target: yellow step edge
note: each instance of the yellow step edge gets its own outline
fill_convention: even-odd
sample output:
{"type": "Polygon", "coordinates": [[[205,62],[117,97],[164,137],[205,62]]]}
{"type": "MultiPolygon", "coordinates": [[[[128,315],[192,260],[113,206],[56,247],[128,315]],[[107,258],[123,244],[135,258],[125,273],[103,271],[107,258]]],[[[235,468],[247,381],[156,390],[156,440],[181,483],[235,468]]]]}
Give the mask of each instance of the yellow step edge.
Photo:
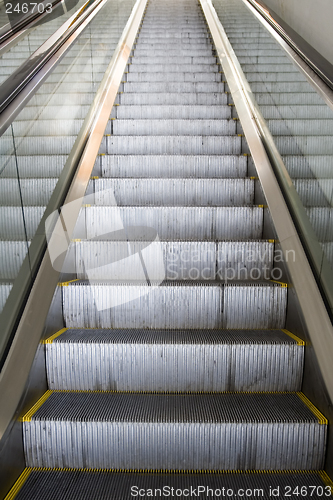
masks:
{"type": "Polygon", "coordinates": [[[288,288],[288,284],[287,283],[274,280],[269,280],[270,282],[278,284],[283,288],[288,288]]]}
{"type": "Polygon", "coordinates": [[[22,422],[30,422],[32,417],[36,412],[44,403],[50,396],[53,392],[54,391],[49,390],[45,392],[45,393],[32,407],[21,419],[22,422]]]}
{"type": "Polygon", "coordinates": [[[94,180],[98,180],[99,178],[99,176],[93,176],[89,179],[94,180]]]}
{"type": "Polygon", "coordinates": [[[286,329],[282,329],[283,332],[290,337],[294,339],[297,343],[297,345],[301,346],[305,346],[305,342],[301,339],[286,329]]]}
{"type": "Polygon", "coordinates": [[[33,469],[29,468],[25,468],[24,470],[15,483],[9,492],[4,499],[5,500],[14,500],[14,499],[23,486],[33,469]]]}
{"type": "Polygon", "coordinates": [[[324,416],[311,402],[302,392],[297,392],[298,397],[300,398],[318,419],[319,424],[324,425],[328,425],[328,420],[324,416]]]}
{"type": "Polygon", "coordinates": [[[240,470],[224,469],[226,470],[194,469],[189,470],[183,469],[175,469],[171,470],[167,469],[116,469],[112,468],[108,469],[104,468],[65,468],[37,467],[32,468],[26,468],[14,485],[12,489],[4,500],[10,500],[14,499],[14,496],[8,496],[20,481],[20,487],[16,489],[16,494],[22,486],[31,472],[50,472],[54,471],[69,472],[78,472],[76,471],[99,473],[99,472],[112,473],[131,473],[170,474],[219,474],[223,475],[234,474],[250,474],[248,475],[271,474],[277,475],[286,474],[307,474],[310,472],[318,474],[325,484],[333,488],[333,483],[325,471],[319,470],[310,471],[304,470],[282,469],[284,470],[240,470]]]}
{"type": "Polygon", "coordinates": [[[59,288],[60,287],[69,286],[69,284],[80,280],[78,279],[73,279],[75,280],[65,281],[67,282],[62,282],[58,283],[59,288]]]}
{"type": "Polygon", "coordinates": [[[69,329],[67,328],[63,328],[45,340],[42,341],[42,344],[49,344],[53,343],[53,340],[61,335],[69,329]]]}
{"type": "Polygon", "coordinates": [[[325,485],[330,487],[333,494],[333,482],[326,472],[324,471],[319,471],[319,474],[325,485]]]}

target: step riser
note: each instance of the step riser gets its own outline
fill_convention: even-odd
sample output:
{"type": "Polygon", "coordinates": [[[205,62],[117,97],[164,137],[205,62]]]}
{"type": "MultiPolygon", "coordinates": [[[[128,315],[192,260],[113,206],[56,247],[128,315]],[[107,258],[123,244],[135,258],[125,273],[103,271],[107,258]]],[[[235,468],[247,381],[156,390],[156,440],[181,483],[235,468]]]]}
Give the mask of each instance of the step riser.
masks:
{"type": "Polygon", "coordinates": [[[160,120],[126,120],[116,119],[113,124],[113,135],[116,136],[159,136],[211,136],[234,136],[237,132],[237,122],[234,120],[160,120]]]}
{"type": "MultiPolygon", "coordinates": [[[[99,206],[103,205],[107,206],[112,204],[114,195],[118,206],[131,206],[135,205],[142,206],[252,206],[254,201],[254,180],[248,179],[242,180],[238,179],[218,180],[200,179],[172,180],[150,179],[141,180],[135,179],[114,180],[110,179],[99,179],[92,181],[92,187],[95,194],[95,204],[99,206]]],[[[0,194],[2,185],[0,181],[0,194]]]]}
{"type": "Polygon", "coordinates": [[[65,390],[168,391],[243,391],[247,392],[258,391],[298,391],[301,385],[303,361],[303,348],[295,345],[194,345],[158,345],[132,344],[129,340],[128,344],[84,344],[80,343],[66,344],[55,343],[47,345],[46,358],[49,389],[65,390]]]}
{"type": "Polygon", "coordinates": [[[191,72],[185,73],[186,72],[178,73],[170,73],[164,74],[158,73],[152,74],[141,72],[136,72],[131,72],[126,74],[126,81],[135,83],[136,82],[148,82],[152,83],[157,82],[220,82],[222,81],[222,75],[219,73],[195,73],[191,72]]]}
{"type": "Polygon", "coordinates": [[[192,93],[169,93],[165,94],[161,92],[159,93],[143,93],[139,94],[133,93],[124,93],[120,95],[120,103],[127,105],[204,105],[212,106],[217,105],[228,105],[228,96],[224,93],[197,93],[199,94],[192,93]]]}
{"type": "Polygon", "coordinates": [[[63,301],[65,325],[69,328],[199,328],[205,329],[224,328],[284,328],[287,293],[287,288],[264,286],[249,287],[245,286],[176,286],[178,285],[157,287],[138,286],[77,285],[63,287],[63,301]],[[119,304],[111,308],[110,304],[119,304]],[[110,308],[101,310],[104,306],[110,308]]]}
{"type": "Polygon", "coordinates": [[[270,470],[319,469],[323,461],[323,456],[309,451],[317,447],[324,450],[325,436],[325,427],[318,424],[276,424],[246,423],[237,425],[231,424],[185,424],[109,422],[55,422],[49,421],[41,423],[33,421],[24,425],[24,438],[28,467],[49,467],[131,469],[216,470],[270,470]],[[280,455],[280,450],[289,450],[288,456],[280,455]],[[247,445],[251,435],[252,446],[247,445]]]}
{"type": "MultiPolygon", "coordinates": [[[[159,249],[162,253],[163,265],[166,279],[171,280],[234,280],[257,279],[266,280],[270,278],[273,265],[274,244],[270,242],[261,242],[159,242],[159,249]]],[[[131,281],[136,279],[142,280],[141,265],[137,277],[132,266],[115,267],[106,271],[105,266],[112,263],[116,263],[129,257],[129,246],[133,254],[140,249],[149,247],[151,241],[132,242],[129,244],[123,241],[114,242],[110,241],[83,241],[75,244],[74,249],[75,254],[76,270],[79,279],[88,279],[87,270],[94,270],[95,279],[119,279],[131,281]]],[[[161,261],[152,251],[149,255],[149,269],[157,269],[161,261]]]]}
{"type": "Polygon", "coordinates": [[[160,178],[233,178],[244,178],[247,174],[247,168],[248,158],[245,156],[192,156],[162,155],[158,156],[150,155],[135,156],[131,155],[106,155],[98,158],[101,164],[101,174],[103,177],[124,178],[136,177],[137,178],[144,177],[148,178],[157,176],[157,171],[160,178]]]}
{"type": "Polygon", "coordinates": [[[120,119],[190,119],[231,119],[231,106],[171,106],[127,106],[123,105],[116,107],[117,118],[120,119]]]}
{"type": "Polygon", "coordinates": [[[135,82],[133,83],[124,83],[124,92],[131,93],[155,93],[159,92],[172,93],[176,93],[180,92],[185,93],[223,93],[225,89],[224,83],[206,82],[183,82],[185,83],[171,82],[159,83],[149,82],[145,83],[135,82]]]}
{"type": "MultiPolygon", "coordinates": [[[[133,155],[152,154],[178,154],[182,155],[187,154],[194,154],[198,155],[205,154],[214,154],[218,155],[225,154],[235,154],[237,155],[248,152],[247,144],[242,144],[241,137],[191,136],[112,136],[105,138],[106,148],[105,152],[109,154],[129,154],[133,155]]],[[[102,141],[102,153],[104,145],[102,141]]]]}
{"type": "Polygon", "coordinates": [[[229,240],[261,239],[263,224],[263,209],[259,207],[225,207],[219,208],[207,207],[105,207],[87,207],[82,210],[80,217],[85,218],[88,238],[96,238],[103,239],[103,235],[107,234],[124,226],[143,226],[155,229],[160,239],[168,241],[181,240],[190,240],[209,241],[231,239],[229,240]],[[122,225],[118,226],[120,219],[122,225]]]}

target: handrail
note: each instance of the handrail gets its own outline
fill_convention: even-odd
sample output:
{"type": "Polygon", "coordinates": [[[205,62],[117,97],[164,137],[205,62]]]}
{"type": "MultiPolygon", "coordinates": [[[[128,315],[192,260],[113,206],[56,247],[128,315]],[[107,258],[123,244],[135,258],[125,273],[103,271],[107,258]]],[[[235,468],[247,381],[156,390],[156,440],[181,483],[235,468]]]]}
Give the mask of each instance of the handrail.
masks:
{"type": "Polygon", "coordinates": [[[305,54],[304,50],[301,49],[299,45],[295,42],[279,22],[275,19],[273,17],[257,0],[245,0],[254,7],[257,11],[273,28],[279,35],[305,62],[323,81],[333,91],[333,82],[329,76],[325,72],[321,70],[318,64],[305,54]]]}
{"type": "MultiPolygon", "coordinates": [[[[148,0],[137,0],[130,16],[86,118],[63,170],[62,176],[66,183],[58,182],[36,234],[32,244],[41,249],[38,262],[38,271],[25,303],[11,344],[0,374],[0,400],[7,403],[0,408],[0,441],[3,436],[14,415],[24,391],[25,386],[43,331],[48,312],[59,278],[60,273],[53,268],[48,251],[42,250],[46,246],[45,223],[46,218],[55,210],[59,210],[62,205],[76,201],[71,206],[71,220],[66,220],[66,231],[70,240],[72,236],[76,222],[95,162],[104,133],[133,44],[148,0]]],[[[60,217],[54,229],[55,235],[61,221],[60,217]]],[[[53,245],[52,236],[47,245],[53,245]]]]}
{"type": "Polygon", "coordinates": [[[0,136],[13,121],[13,117],[4,123],[2,122],[1,117],[2,113],[46,64],[52,57],[65,43],[79,27],[95,10],[101,3],[105,4],[105,0],[89,0],[76,12],[47,40],[14,72],[5,81],[0,87],[0,136]]]}
{"type": "MultiPolygon", "coordinates": [[[[201,5],[214,41],[217,53],[231,92],[261,183],[282,251],[285,256],[292,250],[296,258],[291,261],[285,258],[285,263],[294,289],[298,298],[300,308],[306,328],[317,358],[318,362],[329,397],[333,400],[333,387],[331,355],[333,351],[333,329],[331,319],[318,286],[285,199],[285,194],[281,189],[274,171],[272,164],[278,158],[279,154],[273,147],[274,141],[255,101],[252,92],[222,25],[210,0],[200,0],[201,5]]],[[[281,158],[280,167],[287,173],[281,158]]],[[[291,191],[293,187],[290,179],[289,187],[291,191]]]]}

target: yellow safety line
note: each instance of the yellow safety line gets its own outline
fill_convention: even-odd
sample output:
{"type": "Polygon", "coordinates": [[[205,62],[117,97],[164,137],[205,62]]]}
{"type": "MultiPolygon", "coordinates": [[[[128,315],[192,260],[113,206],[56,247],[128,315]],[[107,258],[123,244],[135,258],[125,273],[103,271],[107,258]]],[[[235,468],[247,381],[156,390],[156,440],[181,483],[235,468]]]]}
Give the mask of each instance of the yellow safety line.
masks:
{"type": "Polygon", "coordinates": [[[311,402],[302,392],[297,392],[298,397],[303,401],[318,419],[319,424],[324,425],[328,425],[328,421],[324,416],[311,402]]]}
{"type": "Polygon", "coordinates": [[[60,287],[67,286],[71,283],[78,281],[80,280],[78,279],[73,279],[75,280],[65,281],[67,282],[62,282],[58,283],[59,288],[60,287]]]}
{"type": "Polygon", "coordinates": [[[67,328],[63,328],[45,340],[42,341],[42,344],[51,344],[55,338],[56,338],[62,334],[69,329],[67,328]]]}
{"type": "Polygon", "coordinates": [[[305,344],[305,342],[301,339],[289,331],[285,329],[282,329],[282,331],[290,337],[297,341],[297,345],[304,346],[305,344]]]}
{"type": "Polygon", "coordinates": [[[282,287],[284,288],[288,288],[288,284],[286,283],[274,280],[270,279],[272,280],[269,280],[270,282],[278,284],[282,287]]]}
{"type": "Polygon", "coordinates": [[[271,243],[275,243],[276,240],[273,239],[269,239],[268,242],[271,243]]]}
{"type": "Polygon", "coordinates": [[[44,403],[50,396],[51,395],[53,391],[49,390],[45,392],[45,393],[32,407],[22,418],[22,422],[30,422],[33,415],[44,403]]]}
{"type": "Polygon", "coordinates": [[[163,474],[219,474],[223,475],[234,474],[284,474],[307,474],[311,472],[314,474],[318,474],[324,482],[330,482],[326,485],[333,485],[333,483],[324,471],[313,471],[289,469],[277,470],[238,470],[227,469],[221,470],[199,469],[184,470],[180,469],[174,469],[170,470],[166,469],[117,469],[95,468],[81,468],[77,469],[73,468],[60,468],[42,467],[40,468],[36,467],[28,470],[38,472],[43,471],[47,472],[54,471],[71,472],[75,471],[94,472],[121,473],[149,473],[154,474],[158,473],[163,474]]]}
{"type": "Polygon", "coordinates": [[[319,471],[319,475],[323,481],[325,485],[331,487],[332,492],[333,494],[333,482],[326,472],[324,471],[319,471]]]}
{"type": "Polygon", "coordinates": [[[4,500],[14,500],[14,499],[23,486],[30,474],[31,474],[32,470],[31,468],[25,468],[24,470],[15,483],[9,492],[6,496],[4,500]]]}

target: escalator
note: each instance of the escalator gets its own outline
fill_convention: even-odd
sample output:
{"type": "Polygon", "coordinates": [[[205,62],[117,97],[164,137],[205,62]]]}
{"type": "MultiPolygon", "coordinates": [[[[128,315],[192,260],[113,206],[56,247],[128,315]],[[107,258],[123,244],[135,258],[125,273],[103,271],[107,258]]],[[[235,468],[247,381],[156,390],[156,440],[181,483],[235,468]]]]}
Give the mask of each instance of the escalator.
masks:
{"type": "MultiPolygon", "coordinates": [[[[60,328],[46,329],[40,348],[46,368],[47,391],[21,414],[26,467],[5,499],[61,499],[155,497],[166,496],[216,498],[223,496],[315,498],[330,496],[332,483],[325,471],[328,442],[328,419],[304,393],[304,370],[309,368],[307,340],[289,320],[293,294],[284,264],[278,260],[279,243],[255,165],[200,4],[192,0],[171,1],[149,0],[99,151],[67,255],[66,268],[55,294],[56,321],[60,328]]],[[[19,257],[19,245],[25,246],[33,237],[101,79],[105,54],[99,62],[98,50],[109,44],[112,9],[104,17],[104,40],[94,31],[90,67],[76,61],[91,34],[88,29],[51,75],[0,140],[5,151],[10,150],[9,141],[17,141],[15,158],[0,180],[2,245],[9,261],[2,261],[2,280],[14,280],[24,256],[19,257]],[[13,198],[13,180],[19,162],[21,191],[13,198]],[[20,233],[22,198],[31,230],[25,225],[20,233]],[[31,128],[31,119],[38,114],[39,119],[31,128]],[[74,120],[66,120],[69,107],[74,120]],[[59,78],[68,72],[69,81],[59,78]]],[[[326,128],[326,113],[320,115],[326,128]]]]}

